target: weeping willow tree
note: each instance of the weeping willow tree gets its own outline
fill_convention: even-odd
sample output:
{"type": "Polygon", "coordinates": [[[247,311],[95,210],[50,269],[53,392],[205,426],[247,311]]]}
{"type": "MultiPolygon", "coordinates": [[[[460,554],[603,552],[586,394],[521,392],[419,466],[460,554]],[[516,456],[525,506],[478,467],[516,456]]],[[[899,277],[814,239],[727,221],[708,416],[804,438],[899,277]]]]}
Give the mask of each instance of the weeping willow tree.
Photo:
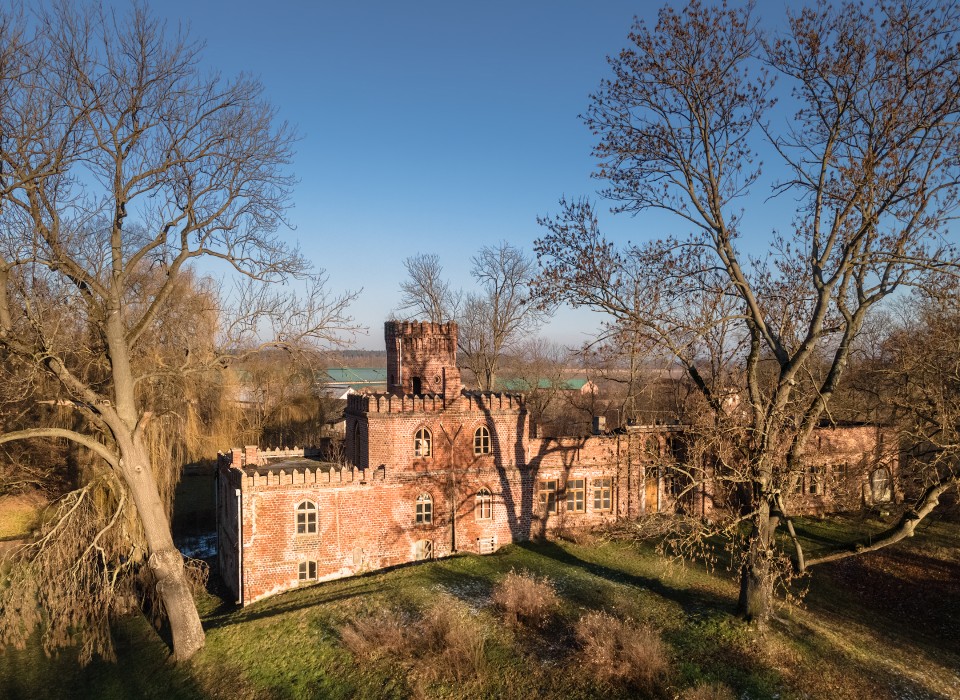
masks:
{"type": "Polygon", "coordinates": [[[4,360],[34,378],[49,400],[74,412],[69,428],[48,422],[4,431],[0,443],[42,439],[68,440],[90,461],[82,487],[59,503],[0,591],[0,642],[19,643],[40,623],[48,649],[82,639],[85,659],[95,652],[109,656],[109,615],[138,603],[135,592],[147,592],[169,626],[175,659],[187,659],[204,645],[204,636],[184,562],[171,537],[168,497],[176,477],[172,466],[197,446],[187,428],[204,422],[203,407],[210,398],[198,377],[228,361],[216,348],[234,353],[261,344],[280,346],[329,341],[348,321],[344,311],[352,295],[330,295],[324,276],[279,236],[294,181],[288,170],[295,133],[263,98],[261,84],[245,76],[226,80],[201,68],[199,47],[180,34],[171,34],[141,6],[125,14],[63,3],[37,9],[28,25],[11,5],[0,9],[0,348],[4,360]],[[190,294],[190,269],[199,258],[218,264],[237,285],[228,295],[190,294]],[[296,281],[299,295],[281,286],[296,281]]]}
{"type": "MultiPolygon", "coordinates": [[[[148,566],[149,547],[135,508],[121,479],[93,451],[72,447],[69,440],[42,439],[32,445],[34,452],[49,452],[52,460],[73,461],[76,473],[70,478],[75,487],[58,496],[42,515],[37,537],[13,552],[5,590],[0,594],[2,642],[21,647],[33,631],[41,628],[43,645],[48,654],[63,646],[79,646],[79,660],[85,664],[96,654],[108,659],[115,657],[109,622],[118,616],[142,610],[158,625],[164,618],[163,607],[148,566]]],[[[173,500],[182,465],[215,453],[218,446],[230,444],[237,416],[235,406],[224,389],[221,371],[216,368],[217,298],[209,282],[187,274],[178,280],[168,312],[157,318],[133,364],[141,379],[136,393],[149,421],[143,432],[143,443],[149,454],[159,496],[168,518],[172,517],[173,500]],[[206,358],[209,362],[196,364],[197,371],[181,371],[185,350],[206,358]]],[[[68,402],[46,416],[56,430],[93,431],[77,408],[68,402]]],[[[187,575],[192,585],[202,584],[207,574],[203,562],[186,561],[187,575]]],[[[56,391],[56,386],[36,375],[35,395],[56,391]]],[[[144,274],[138,289],[139,294],[158,283],[157,275],[144,274]]],[[[45,478],[58,479],[55,471],[45,478]]]]}

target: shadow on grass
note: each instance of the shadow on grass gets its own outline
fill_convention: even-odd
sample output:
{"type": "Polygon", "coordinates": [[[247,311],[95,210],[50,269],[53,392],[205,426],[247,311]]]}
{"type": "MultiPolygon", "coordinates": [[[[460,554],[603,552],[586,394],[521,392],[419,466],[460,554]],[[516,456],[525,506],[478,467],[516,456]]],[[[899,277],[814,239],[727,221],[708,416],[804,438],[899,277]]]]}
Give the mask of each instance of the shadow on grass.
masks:
{"type": "Polygon", "coordinates": [[[347,601],[378,593],[383,591],[383,577],[391,573],[434,566],[441,562],[456,561],[461,555],[430,562],[411,562],[339,579],[317,583],[303,588],[290,590],[244,607],[222,599],[222,595],[211,590],[212,595],[217,595],[222,601],[211,611],[203,615],[204,629],[216,629],[250,621],[265,619],[319,605],[347,601]]]}
{"type": "Polygon", "coordinates": [[[77,648],[65,649],[53,658],[44,656],[38,636],[32,637],[25,650],[5,649],[0,656],[0,696],[6,700],[27,700],[71,698],[105,700],[133,698],[181,699],[205,697],[185,665],[175,665],[170,661],[169,650],[142,615],[120,621],[112,627],[117,654],[117,663],[96,658],[84,668],[77,664],[77,648]]]}
{"type": "Polygon", "coordinates": [[[946,650],[960,650],[960,565],[935,559],[922,553],[898,550],[867,554],[814,568],[807,603],[811,609],[818,609],[840,618],[858,623],[885,637],[895,638],[934,653],[946,650]]]}
{"type": "Polygon", "coordinates": [[[205,629],[215,629],[278,616],[319,605],[340,602],[375,593],[381,589],[373,578],[356,577],[348,580],[352,583],[344,584],[339,581],[332,585],[323,583],[299,590],[287,592],[283,595],[253,604],[245,609],[235,604],[224,603],[206,616],[204,622],[205,629]]]}
{"type": "MultiPolygon", "coordinates": [[[[645,589],[664,598],[680,605],[689,613],[706,608],[732,614],[734,610],[734,600],[693,587],[680,587],[672,586],[657,578],[638,575],[582,559],[553,541],[519,543],[517,547],[548,558],[565,566],[573,567],[605,581],[645,589]]],[[[582,598],[582,602],[591,604],[595,597],[574,592],[573,598],[582,598]]]]}

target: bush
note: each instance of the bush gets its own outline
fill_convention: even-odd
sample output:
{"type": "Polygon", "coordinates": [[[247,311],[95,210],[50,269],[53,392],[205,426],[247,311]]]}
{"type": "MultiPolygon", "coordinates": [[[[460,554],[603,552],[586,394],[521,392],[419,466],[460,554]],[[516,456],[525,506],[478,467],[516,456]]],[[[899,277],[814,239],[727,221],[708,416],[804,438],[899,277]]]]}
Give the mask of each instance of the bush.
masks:
{"type": "Polygon", "coordinates": [[[504,579],[494,587],[492,598],[494,605],[503,612],[507,622],[518,626],[522,624],[533,627],[544,627],[560,607],[560,599],[553,584],[547,579],[537,579],[535,575],[510,571],[504,579]]]}
{"type": "Polygon", "coordinates": [[[482,671],[485,663],[485,638],[481,627],[470,620],[450,601],[442,600],[419,617],[387,609],[349,621],[341,630],[341,639],[355,656],[366,659],[387,658],[403,662],[422,661],[420,671],[427,677],[451,677],[459,681],[476,676],[482,671]]]}
{"type": "Polygon", "coordinates": [[[341,630],[341,639],[354,655],[360,658],[372,659],[384,656],[404,656],[408,651],[407,637],[411,622],[410,617],[394,610],[385,609],[375,613],[354,619],[346,624],[341,630]]]}
{"type": "Polygon", "coordinates": [[[607,613],[591,612],[579,621],[576,632],[581,646],[581,657],[585,666],[590,667],[597,681],[623,683],[653,693],[660,685],[669,668],[668,654],[658,632],[648,627],[617,619],[607,613]]]}
{"type": "Polygon", "coordinates": [[[472,620],[450,601],[441,601],[426,612],[422,622],[422,636],[424,651],[429,653],[429,658],[435,665],[439,676],[451,676],[459,681],[479,675],[485,667],[485,649],[486,639],[479,621],[472,620]]]}

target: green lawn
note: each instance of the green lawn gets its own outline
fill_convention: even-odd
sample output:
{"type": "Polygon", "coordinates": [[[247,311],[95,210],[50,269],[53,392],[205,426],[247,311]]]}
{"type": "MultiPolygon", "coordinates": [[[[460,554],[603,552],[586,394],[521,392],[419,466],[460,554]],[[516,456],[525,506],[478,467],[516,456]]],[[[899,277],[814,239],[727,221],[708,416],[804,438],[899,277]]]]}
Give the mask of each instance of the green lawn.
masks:
{"type": "MultiPolygon", "coordinates": [[[[301,589],[239,609],[209,594],[200,601],[208,643],[192,662],[176,667],[167,661],[167,649],[142,619],[128,620],[117,627],[118,664],[96,662],[80,670],[66,653],[48,661],[36,648],[0,655],[0,697],[9,698],[179,698],[356,698],[405,697],[497,698],[688,697],[696,686],[721,681],[737,698],[960,698],[960,622],[957,551],[960,529],[956,524],[934,523],[896,552],[871,555],[823,568],[799,583],[810,589],[801,606],[783,606],[771,628],[761,633],[732,616],[737,592],[728,572],[665,564],[645,543],[562,541],[510,546],[486,558],[466,555],[301,589]],[[641,688],[600,678],[586,664],[577,639],[578,620],[596,609],[656,630],[664,643],[669,665],[653,686],[641,688]],[[563,604],[543,628],[509,627],[491,600],[492,588],[512,570],[532,573],[552,581],[563,604]],[[424,653],[418,637],[430,634],[430,610],[452,609],[479,642],[466,671],[452,663],[442,647],[433,655],[424,653]],[[344,644],[343,633],[349,622],[387,609],[403,622],[409,653],[385,648],[357,655],[344,644]]],[[[880,529],[881,523],[807,520],[797,525],[809,548],[849,539],[852,529],[880,529]]]]}

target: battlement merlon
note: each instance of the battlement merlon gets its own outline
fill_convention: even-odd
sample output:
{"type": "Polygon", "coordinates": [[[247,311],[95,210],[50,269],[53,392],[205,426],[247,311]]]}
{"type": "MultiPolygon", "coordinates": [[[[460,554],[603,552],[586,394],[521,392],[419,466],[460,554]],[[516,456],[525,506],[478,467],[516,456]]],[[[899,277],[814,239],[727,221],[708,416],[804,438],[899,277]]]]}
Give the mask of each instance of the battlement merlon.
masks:
{"type": "Polygon", "coordinates": [[[300,458],[319,459],[322,453],[320,447],[285,447],[261,448],[256,445],[248,445],[242,448],[235,447],[226,453],[218,453],[218,467],[223,468],[230,468],[241,469],[251,466],[263,466],[279,460],[300,458]]]}
{"type": "Polygon", "coordinates": [[[352,394],[347,397],[347,413],[353,415],[373,413],[440,412],[446,410],[453,410],[483,412],[506,410],[522,410],[526,407],[524,394],[501,392],[471,392],[463,391],[456,401],[445,400],[442,396],[435,394],[418,395],[408,394],[380,393],[352,394]]]}

